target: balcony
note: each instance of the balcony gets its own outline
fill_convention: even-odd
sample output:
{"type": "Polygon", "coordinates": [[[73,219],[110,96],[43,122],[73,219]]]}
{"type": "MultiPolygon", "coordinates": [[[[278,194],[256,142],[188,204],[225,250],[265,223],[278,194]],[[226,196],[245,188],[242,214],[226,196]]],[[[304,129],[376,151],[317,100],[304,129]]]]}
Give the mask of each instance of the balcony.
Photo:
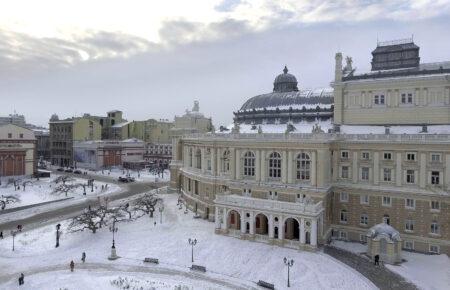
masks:
{"type": "Polygon", "coordinates": [[[235,195],[217,195],[215,201],[216,204],[219,205],[231,207],[239,207],[248,208],[256,210],[261,210],[272,211],[277,212],[288,213],[295,215],[300,214],[315,216],[323,211],[323,206],[321,201],[315,204],[313,203],[298,203],[278,201],[274,200],[262,199],[258,199],[254,198],[235,195]]]}

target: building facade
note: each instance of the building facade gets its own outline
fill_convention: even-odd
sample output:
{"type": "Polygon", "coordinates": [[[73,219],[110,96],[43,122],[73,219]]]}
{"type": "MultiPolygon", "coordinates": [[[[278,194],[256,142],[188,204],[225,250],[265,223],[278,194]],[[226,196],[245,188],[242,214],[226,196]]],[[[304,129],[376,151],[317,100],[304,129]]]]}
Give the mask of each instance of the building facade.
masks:
{"type": "Polygon", "coordinates": [[[0,126],[0,177],[17,176],[24,176],[22,175],[30,176],[36,173],[36,139],[32,130],[12,124],[9,124],[0,126]]]}
{"type": "MultiPolygon", "coordinates": [[[[181,193],[189,207],[215,223],[217,233],[302,249],[314,249],[334,238],[354,241],[367,242],[367,230],[376,224],[385,223],[400,231],[403,249],[431,253],[450,253],[450,118],[450,62],[435,64],[420,64],[411,60],[398,60],[402,68],[391,68],[396,57],[402,57],[402,50],[407,56],[412,46],[408,41],[380,44],[374,52],[374,68],[372,72],[357,74],[348,56],[344,67],[341,53],[336,54],[336,70],[333,85],[333,116],[326,120],[317,114],[315,118],[298,120],[288,119],[285,124],[260,124],[257,131],[253,131],[252,119],[249,125],[236,122],[232,133],[198,134],[176,139],[171,166],[171,188],[181,193]],[[386,59],[391,60],[386,64],[381,63],[386,59]]],[[[292,106],[280,95],[271,100],[271,108],[280,112],[292,106]]],[[[274,87],[284,85],[288,93],[297,91],[296,79],[289,78],[290,84],[279,84],[276,77],[274,87]]]]}

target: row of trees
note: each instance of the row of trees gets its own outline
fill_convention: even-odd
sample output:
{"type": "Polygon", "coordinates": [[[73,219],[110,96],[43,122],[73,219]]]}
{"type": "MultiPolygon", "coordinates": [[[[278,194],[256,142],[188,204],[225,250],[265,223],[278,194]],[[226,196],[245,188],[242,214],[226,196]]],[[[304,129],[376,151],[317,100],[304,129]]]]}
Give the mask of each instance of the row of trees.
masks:
{"type": "Polygon", "coordinates": [[[157,205],[162,205],[162,199],[158,198],[156,194],[151,193],[147,193],[130,203],[122,204],[116,207],[109,208],[103,205],[93,208],[90,207],[84,210],[84,212],[78,216],[74,217],[68,227],[70,232],[75,232],[87,230],[91,231],[92,233],[96,233],[100,229],[112,225],[113,222],[127,222],[135,220],[143,216],[147,215],[152,219],[157,205]]]}

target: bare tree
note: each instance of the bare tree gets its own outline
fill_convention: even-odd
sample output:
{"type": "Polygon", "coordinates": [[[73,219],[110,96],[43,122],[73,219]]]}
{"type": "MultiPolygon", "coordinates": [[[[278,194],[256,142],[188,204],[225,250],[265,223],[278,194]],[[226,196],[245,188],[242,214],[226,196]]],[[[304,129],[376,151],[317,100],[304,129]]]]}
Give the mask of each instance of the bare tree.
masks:
{"type": "Polygon", "coordinates": [[[58,184],[60,183],[64,184],[69,181],[73,181],[74,179],[74,178],[68,175],[63,175],[59,176],[52,181],[56,184],[58,184]]]}
{"type": "Polygon", "coordinates": [[[143,215],[148,214],[150,218],[153,218],[153,214],[155,210],[155,206],[160,202],[162,202],[163,201],[154,194],[150,193],[146,193],[141,197],[137,199],[134,203],[134,210],[143,213],[143,215]]]}
{"type": "Polygon", "coordinates": [[[2,195],[0,199],[0,209],[3,210],[6,208],[7,204],[15,203],[20,201],[20,199],[14,196],[9,196],[11,195],[6,196],[2,195]]]}
{"type": "Polygon", "coordinates": [[[26,187],[27,184],[32,185],[33,183],[34,182],[30,180],[26,180],[28,181],[25,181],[22,183],[23,191],[25,191],[26,187]]]}
{"type": "Polygon", "coordinates": [[[70,232],[74,232],[83,231],[86,229],[90,231],[95,234],[97,230],[107,225],[105,218],[107,214],[107,210],[103,207],[87,209],[86,208],[81,215],[74,217],[68,227],[70,232]]]}
{"type": "Polygon", "coordinates": [[[83,187],[83,184],[78,184],[80,183],[74,184],[65,184],[63,183],[54,188],[54,189],[52,193],[54,194],[65,193],[66,198],[68,196],[68,192],[72,191],[79,187],[83,187]]]}

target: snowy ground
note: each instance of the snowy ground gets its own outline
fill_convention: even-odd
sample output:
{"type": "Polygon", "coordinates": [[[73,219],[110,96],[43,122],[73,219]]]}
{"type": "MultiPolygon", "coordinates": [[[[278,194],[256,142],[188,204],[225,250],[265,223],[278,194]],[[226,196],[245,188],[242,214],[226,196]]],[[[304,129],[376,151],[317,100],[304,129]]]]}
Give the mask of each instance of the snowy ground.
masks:
{"type": "MultiPolygon", "coordinates": [[[[386,264],[386,267],[402,276],[409,281],[415,284],[421,289],[434,290],[443,290],[450,289],[450,258],[446,255],[428,255],[403,251],[402,256],[406,261],[399,265],[390,265],[386,264]]],[[[366,252],[368,246],[358,243],[339,241],[336,240],[332,242],[333,246],[358,254],[366,252]]]]}
{"type": "MultiPolygon", "coordinates": [[[[155,289],[174,289],[174,280],[193,289],[255,289],[255,281],[262,280],[273,283],[277,289],[286,289],[286,268],[283,263],[284,256],[295,259],[294,265],[291,270],[291,289],[376,289],[374,285],[359,273],[325,254],[293,250],[214,234],[214,224],[200,219],[193,219],[192,213],[184,214],[176,205],[177,195],[163,195],[165,206],[162,225],[159,221],[159,212],[155,212],[155,218],[144,217],[134,222],[119,224],[119,230],[116,236],[116,244],[118,255],[122,257],[115,261],[109,261],[106,257],[110,254],[111,234],[105,227],[95,234],[89,232],[63,233],[60,248],[54,248],[55,233],[54,224],[16,235],[16,251],[11,251],[12,241],[10,236],[0,242],[0,289],[13,289],[19,272],[24,272],[26,276],[26,285],[31,288],[22,287],[21,289],[42,289],[42,284],[48,289],[57,289],[64,287],[71,289],[114,289],[109,281],[118,277],[154,281],[168,286],[155,285],[155,289]],[[205,265],[207,269],[207,274],[193,274],[188,268],[191,264],[191,248],[187,242],[188,238],[196,238],[198,242],[194,249],[195,264],[205,265]],[[160,259],[160,265],[149,265],[142,262],[145,257],[152,257],[160,259]],[[68,272],[68,264],[73,259],[76,264],[75,275],[68,272]],[[87,253],[87,263],[80,267],[80,258],[83,251],[87,253]],[[170,275],[181,275],[179,279],[170,275]],[[53,278],[62,271],[63,275],[53,278]],[[77,287],[73,286],[76,279],[77,287]]],[[[64,229],[69,222],[62,222],[64,229]]]]}
{"type": "MultiPolygon", "coordinates": [[[[36,179],[22,178],[18,184],[20,185],[20,190],[14,190],[14,185],[12,184],[7,185],[7,182],[2,182],[2,186],[0,186],[0,195],[7,196],[13,196],[19,199],[18,202],[7,204],[6,209],[11,208],[50,201],[67,198],[64,192],[53,192],[58,185],[54,181],[57,177],[62,175],[56,174],[52,174],[50,178],[40,178],[39,182],[36,179]],[[25,191],[22,186],[23,182],[32,182],[25,185],[25,191]]],[[[86,187],[86,195],[83,195],[83,187],[78,187],[68,192],[67,197],[89,197],[109,194],[120,190],[119,186],[114,184],[97,181],[94,181],[93,193],[90,187],[86,187]],[[102,188],[102,186],[106,186],[107,183],[107,188],[102,188]]],[[[87,179],[75,178],[67,182],[68,185],[77,184],[87,184],[87,179]]]]}
{"type": "Polygon", "coordinates": [[[159,176],[149,172],[148,170],[142,170],[138,172],[131,170],[128,171],[117,168],[114,168],[110,170],[96,171],[88,171],[88,175],[96,175],[105,177],[109,177],[113,179],[117,179],[121,176],[126,176],[128,173],[130,177],[134,177],[137,182],[154,182],[156,181],[161,182],[170,180],[170,171],[165,169],[163,176],[159,176]]]}

